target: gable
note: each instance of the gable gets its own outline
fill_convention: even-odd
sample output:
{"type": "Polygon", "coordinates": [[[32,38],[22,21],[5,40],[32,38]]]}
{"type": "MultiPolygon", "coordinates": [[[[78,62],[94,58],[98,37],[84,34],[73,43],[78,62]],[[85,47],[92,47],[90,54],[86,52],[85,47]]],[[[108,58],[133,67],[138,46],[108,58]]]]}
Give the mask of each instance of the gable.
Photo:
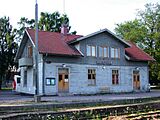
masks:
{"type": "Polygon", "coordinates": [[[98,35],[103,33],[107,34],[107,35],[112,37],[113,39],[118,40],[116,41],[121,43],[126,47],[130,47],[130,45],[124,40],[120,38],[113,33],[107,29],[103,29],[103,30],[98,31],[83,37],[78,38],[72,41],[70,41],[70,44],[84,40],[87,40],[85,39],[90,38],[98,35]]]}
{"type": "Polygon", "coordinates": [[[90,44],[97,46],[101,46],[116,47],[125,48],[126,46],[121,42],[119,42],[119,40],[111,36],[111,35],[104,32],[105,33],[102,33],[95,35],[91,37],[86,38],[83,40],[78,42],[81,44],[82,44],[82,43],[87,45],[90,44]]]}
{"type": "Polygon", "coordinates": [[[26,30],[25,32],[22,39],[19,47],[16,55],[15,60],[16,62],[19,58],[24,57],[28,56],[27,55],[27,52],[28,46],[33,46],[34,47],[35,46],[27,32],[26,30]]]}

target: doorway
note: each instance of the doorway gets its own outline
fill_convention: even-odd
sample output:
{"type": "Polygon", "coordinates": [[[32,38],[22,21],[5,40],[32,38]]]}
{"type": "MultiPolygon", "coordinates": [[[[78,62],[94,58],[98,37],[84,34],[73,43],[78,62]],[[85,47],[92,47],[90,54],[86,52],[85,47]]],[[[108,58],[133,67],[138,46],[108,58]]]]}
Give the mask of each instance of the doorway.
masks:
{"type": "Polygon", "coordinates": [[[138,70],[134,70],[133,73],[133,89],[136,90],[140,90],[140,75],[138,70]]]}
{"type": "Polygon", "coordinates": [[[58,92],[61,93],[68,93],[69,91],[69,72],[68,68],[59,68],[58,71],[58,92]]]}

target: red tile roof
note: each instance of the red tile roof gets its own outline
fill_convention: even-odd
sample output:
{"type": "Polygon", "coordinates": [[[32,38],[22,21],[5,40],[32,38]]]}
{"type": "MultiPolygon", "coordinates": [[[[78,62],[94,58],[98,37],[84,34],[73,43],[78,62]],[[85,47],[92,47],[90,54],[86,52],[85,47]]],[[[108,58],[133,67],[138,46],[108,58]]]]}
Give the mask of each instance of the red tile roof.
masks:
{"type": "MultiPolygon", "coordinates": [[[[55,32],[39,31],[39,48],[38,48],[40,53],[44,54],[45,53],[49,54],[62,55],[77,56],[81,56],[81,53],[77,50],[72,47],[68,44],[67,43],[78,38],[83,37],[79,35],[69,35],[71,34],[64,35],[61,33],[55,32]]],[[[154,59],[142,50],[135,45],[134,43],[130,42],[128,43],[132,46],[131,47],[125,48],[125,52],[128,57],[130,57],[130,60],[137,61],[155,61],[154,59]]],[[[32,29],[27,29],[27,33],[28,32],[30,36],[34,43],[35,39],[35,31],[32,29]]]]}
{"type": "Polygon", "coordinates": [[[133,61],[156,61],[154,59],[142,50],[138,47],[136,46],[137,45],[131,42],[128,43],[132,46],[128,48],[125,48],[126,55],[129,57],[131,57],[129,58],[133,61]]]}
{"type": "MultiPolygon", "coordinates": [[[[40,53],[54,54],[59,55],[66,55],[75,56],[79,56],[81,55],[79,51],[70,47],[67,43],[67,42],[75,39],[81,37],[80,35],[69,35],[71,34],[64,35],[61,33],[53,32],[39,31],[38,36],[39,44],[38,42],[39,47],[38,48],[40,53]]],[[[27,29],[27,33],[28,32],[30,36],[34,43],[35,41],[35,31],[32,29],[27,29]]]]}

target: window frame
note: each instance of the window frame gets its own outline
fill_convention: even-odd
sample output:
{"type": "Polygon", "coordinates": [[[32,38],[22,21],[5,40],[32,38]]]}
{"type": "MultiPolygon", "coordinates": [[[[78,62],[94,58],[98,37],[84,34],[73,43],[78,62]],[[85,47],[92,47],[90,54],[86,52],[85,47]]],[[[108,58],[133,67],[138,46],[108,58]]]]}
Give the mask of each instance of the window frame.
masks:
{"type": "Polygon", "coordinates": [[[110,51],[111,51],[111,58],[113,58],[113,59],[120,59],[120,48],[117,48],[117,47],[111,47],[111,50],[110,51]],[[112,50],[114,50],[114,52],[112,53],[112,50]],[[114,54],[114,56],[112,56],[114,54]],[[116,54],[118,54],[116,55],[116,54]],[[119,55],[117,56],[117,55],[119,55]],[[116,52],[117,51],[117,52],[116,52]]]}
{"type": "Polygon", "coordinates": [[[88,86],[96,86],[96,69],[92,68],[89,68],[88,71],[88,86]],[[89,78],[89,76],[90,76],[90,77],[89,78]]]}
{"type": "Polygon", "coordinates": [[[99,52],[99,57],[106,58],[110,57],[109,56],[109,50],[108,46],[99,46],[99,52]],[[105,47],[106,49],[106,56],[105,56],[104,52],[105,54],[105,47]],[[101,52],[100,49],[102,49],[102,53],[100,53],[101,52]],[[101,56],[101,54],[102,54],[102,55],[101,56]]]}
{"type": "Polygon", "coordinates": [[[119,85],[120,81],[120,73],[119,69],[112,69],[112,85],[119,85]],[[116,72],[113,72],[114,71],[116,72]]]}
{"type": "Polygon", "coordinates": [[[29,58],[33,57],[33,48],[30,44],[30,46],[28,46],[28,54],[27,54],[29,58]]]}
{"type": "Polygon", "coordinates": [[[87,56],[96,57],[97,55],[97,49],[95,45],[87,45],[87,46],[86,50],[87,48],[86,53],[87,56]],[[95,48],[94,52],[93,53],[93,48],[95,48]],[[91,53],[88,53],[88,49],[89,51],[91,53]],[[94,54],[96,55],[93,55],[94,54]]]}
{"type": "Polygon", "coordinates": [[[27,70],[24,70],[24,75],[23,82],[23,86],[26,87],[27,85],[27,70]]]}

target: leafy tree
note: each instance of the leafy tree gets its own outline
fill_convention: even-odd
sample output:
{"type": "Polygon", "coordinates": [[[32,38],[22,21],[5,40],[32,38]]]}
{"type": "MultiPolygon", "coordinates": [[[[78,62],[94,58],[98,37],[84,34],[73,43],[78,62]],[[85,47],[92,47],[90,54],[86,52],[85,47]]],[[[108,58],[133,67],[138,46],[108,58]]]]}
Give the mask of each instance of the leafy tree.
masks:
{"type": "MultiPolygon", "coordinates": [[[[49,31],[54,32],[59,32],[62,30],[60,29],[62,24],[64,24],[64,23],[68,25],[70,31],[71,27],[70,25],[69,27],[69,17],[68,19],[67,15],[60,15],[60,13],[59,12],[49,13],[45,12],[41,12],[39,21],[38,26],[39,26],[39,30],[49,31]]],[[[35,26],[35,21],[34,19],[30,19],[30,21],[28,18],[22,17],[20,20],[20,22],[18,22],[19,26],[18,34],[17,38],[19,42],[22,38],[22,36],[24,32],[25,28],[34,28],[35,26]]],[[[76,31],[72,32],[70,33],[72,34],[76,34],[76,31]]]]}
{"type": "Polygon", "coordinates": [[[145,26],[140,22],[138,21],[140,20],[136,19],[132,21],[127,21],[123,23],[119,24],[117,24],[117,27],[115,29],[117,35],[122,38],[128,41],[131,41],[136,43],[142,48],[143,48],[146,37],[147,30],[145,26]]]}
{"type": "Polygon", "coordinates": [[[18,23],[19,27],[19,29],[17,29],[17,33],[16,38],[17,42],[20,42],[22,38],[23,34],[25,30],[25,28],[34,28],[35,26],[35,20],[33,19],[29,20],[28,18],[22,17],[18,23]]]}
{"type": "Polygon", "coordinates": [[[150,55],[154,57],[156,61],[156,63],[152,63],[152,62],[149,63],[150,69],[150,79],[153,80],[160,80],[160,6],[157,2],[157,4],[151,4],[151,3],[145,5],[145,10],[139,10],[137,15],[137,19],[133,20],[134,21],[129,21],[119,24],[117,24],[117,26],[115,29],[116,34],[123,38],[127,40],[130,40],[136,43],[150,55]]]}
{"type": "Polygon", "coordinates": [[[15,41],[14,43],[14,39],[16,35],[16,30],[13,30],[11,24],[10,26],[9,17],[2,17],[4,18],[0,18],[0,88],[1,90],[2,80],[4,80],[4,78],[7,72],[8,71],[12,70],[13,66],[14,68],[16,64],[14,63],[14,59],[17,49],[17,45],[15,41]]]}

